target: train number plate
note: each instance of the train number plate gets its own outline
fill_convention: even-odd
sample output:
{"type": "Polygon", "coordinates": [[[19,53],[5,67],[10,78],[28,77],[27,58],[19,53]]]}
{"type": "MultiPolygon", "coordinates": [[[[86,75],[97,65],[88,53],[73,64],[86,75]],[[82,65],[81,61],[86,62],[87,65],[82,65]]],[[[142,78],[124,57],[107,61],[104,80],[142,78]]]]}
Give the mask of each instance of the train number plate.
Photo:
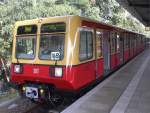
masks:
{"type": "Polygon", "coordinates": [[[32,87],[26,87],[26,97],[34,99],[37,99],[38,97],[38,88],[32,87]]]}

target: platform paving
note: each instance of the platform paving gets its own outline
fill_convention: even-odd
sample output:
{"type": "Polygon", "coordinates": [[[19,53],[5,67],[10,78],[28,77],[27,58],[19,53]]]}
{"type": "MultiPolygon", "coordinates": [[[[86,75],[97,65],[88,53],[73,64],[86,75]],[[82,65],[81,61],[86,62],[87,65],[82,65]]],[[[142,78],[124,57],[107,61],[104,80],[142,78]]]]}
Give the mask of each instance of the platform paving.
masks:
{"type": "Polygon", "coordinates": [[[89,92],[80,98],[75,102],[63,111],[60,113],[150,113],[150,62],[150,49],[146,49],[146,50],[133,59],[120,69],[114,73],[108,78],[102,82],[89,92]]]}

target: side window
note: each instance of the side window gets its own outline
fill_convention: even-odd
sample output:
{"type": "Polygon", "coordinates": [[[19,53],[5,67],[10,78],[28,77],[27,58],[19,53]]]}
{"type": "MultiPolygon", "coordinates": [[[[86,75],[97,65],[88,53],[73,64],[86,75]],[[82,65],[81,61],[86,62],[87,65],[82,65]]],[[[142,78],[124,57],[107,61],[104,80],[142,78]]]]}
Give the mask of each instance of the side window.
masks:
{"type": "Polygon", "coordinates": [[[102,55],[102,38],[103,32],[96,31],[96,36],[97,40],[96,41],[97,45],[96,43],[97,47],[97,55],[98,53],[97,57],[101,57],[102,55]]]}
{"type": "Polygon", "coordinates": [[[87,32],[87,45],[88,51],[87,49],[88,53],[87,52],[88,56],[87,54],[88,58],[88,59],[92,57],[93,53],[93,45],[92,32],[87,32]]]}
{"type": "Polygon", "coordinates": [[[87,50],[86,45],[86,32],[82,32],[84,31],[80,32],[80,46],[79,55],[79,59],[82,60],[86,59],[87,56],[86,55],[87,51],[86,48],[87,50]]]}
{"type": "Polygon", "coordinates": [[[124,33],[124,49],[126,49],[126,41],[127,43],[126,38],[126,33],[124,33]]]}
{"type": "Polygon", "coordinates": [[[116,51],[119,52],[120,50],[119,51],[120,45],[120,35],[116,33],[117,40],[117,44],[116,51]]]}
{"type": "Polygon", "coordinates": [[[134,46],[134,35],[132,34],[131,40],[132,40],[131,44],[132,42],[132,49],[134,46]]]}
{"type": "Polygon", "coordinates": [[[124,33],[124,49],[127,49],[128,47],[128,37],[127,33],[124,33]]]}
{"type": "Polygon", "coordinates": [[[136,36],[134,34],[134,47],[136,47],[136,36]]]}
{"type": "Polygon", "coordinates": [[[93,37],[92,39],[93,35],[92,32],[88,31],[81,31],[80,34],[80,47],[79,54],[79,58],[81,61],[86,60],[92,58],[93,54],[93,37]]]}
{"type": "Polygon", "coordinates": [[[126,50],[128,47],[128,43],[129,45],[128,41],[128,37],[127,36],[129,35],[126,35],[126,50]]]}
{"type": "Polygon", "coordinates": [[[116,51],[116,38],[117,38],[115,33],[113,32],[112,31],[110,38],[111,49],[111,53],[115,53],[116,51]]]}

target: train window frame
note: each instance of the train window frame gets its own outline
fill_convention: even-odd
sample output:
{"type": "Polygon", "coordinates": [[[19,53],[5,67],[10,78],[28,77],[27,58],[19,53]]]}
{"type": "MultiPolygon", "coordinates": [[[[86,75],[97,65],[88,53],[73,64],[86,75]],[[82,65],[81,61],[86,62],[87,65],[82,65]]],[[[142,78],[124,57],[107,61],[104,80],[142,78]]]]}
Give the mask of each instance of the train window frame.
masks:
{"type": "Polygon", "coordinates": [[[103,39],[103,33],[105,32],[103,30],[100,30],[100,29],[96,29],[96,32],[95,32],[96,34],[95,35],[96,35],[96,52],[97,52],[97,56],[96,57],[103,57],[103,51],[102,51],[102,48],[103,48],[103,42],[102,39],[103,39]],[[99,42],[99,43],[98,42],[99,42]],[[99,44],[99,45],[98,45],[99,44]]]}
{"type": "Polygon", "coordinates": [[[119,53],[120,51],[120,33],[118,32],[116,32],[116,52],[119,53]]]}
{"type": "Polygon", "coordinates": [[[67,25],[66,22],[62,22],[64,21],[60,22],[55,22],[47,23],[43,23],[40,27],[40,33],[43,34],[56,33],[60,32],[59,33],[61,32],[62,33],[66,33],[67,29],[67,25]],[[44,32],[42,31],[42,27],[46,25],[55,25],[56,27],[56,24],[64,24],[65,28],[64,31],[58,31],[44,32]]]}
{"type": "Polygon", "coordinates": [[[117,33],[113,31],[110,33],[110,50],[111,54],[113,54],[117,52],[117,33]]]}
{"type": "Polygon", "coordinates": [[[17,27],[16,36],[25,35],[36,35],[38,31],[38,26],[35,24],[30,24],[28,25],[22,25],[17,27]],[[31,26],[35,27],[35,32],[32,33],[32,31],[28,33],[18,33],[19,31],[18,32],[19,28],[24,27],[31,27],[29,26],[33,27],[31,26]]]}
{"type": "Polygon", "coordinates": [[[131,34],[131,47],[133,50],[134,46],[134,36],[135,35],[131,34]]]}
{"type": "Polygon", "coordinates": [[[129,50],[130,48],[130,36],[128,32],[127,36],[128,48],[129,50]]]}
{"type": "Polygon", "coordinates": [[[37,51],[36,52],[37,40],[38,26],[37,24],[29,24],[25,25],[21,25],[17,26],[16,31],[16,36],[15,37],[16,41],[15,39],[16,42],[15,43],[17,44],[17,37],[21,37],[30,36],[35,36],[35,50],[34,57],[32,58],[18,58],[17,55],[17,46],[16,44],[15,47],[15,58],[18,59],[31,60],[35,59],[37,51]],[[28,33],[18,33],[18,29],[21,27],[31,27],[29,26],[33,27],[32,26],[36,28],[35,30],[36,31],[32,33],[32,31],[28,33]]]}
{"type": "Polygon", "coordinates": [[[66,40],[66,33],[61,33],[53,32],[55,33],[51,33],[47,34],[47,33],[40,34],[40,39],[39,43],[38,56],[39,59],[45,61],[55,61],[57,60],[53,60],[46,58],[48,59],[44,59],[40,57],[40,51],[41,43],[40,45],[41,41],[41,36],[44,35],[55,35],[59,34],[60,35],[64,35],[64,39],[63,44],[64,45],[63,48],[63,57],[60,59],[56,61],[60,61],[64,60],[65,54],[65,48],[66,44],[65,46],[66,40]]]}
{"type": "Polygon", "coordinates": [[[30,60],[31,60],[35,59],[37,51],[36,52],[37,40],[37,35],[35,35],[37,34],[33,35],[28,34],[30,35],[25,34],[27,35],[17,35],[16,38],[15,53],[16,60],[17,59],[30,60]],[[25,36],[33,36],[31,37],[35,36],[35,47],[34,45],[35,49],[34,47],[35,51],[34,49],[35,53],[34,51],[34,57],[32,58],[21,58],[17,57],[17,37],[21,37],[21,38],[25,36]]]}
{"type": "Polygon", "coordinates": [[[127,45],[127,33],[125,31],[123,35],[124,41],[124,50],[126,50],[128,46],[127,45]]]}
{"type": "Polygon", "coordinates": [[[90,28],[80,28],[79,33],[80,34],[79,37],[80,35],[79,40],[79,61],[81,62],[92,59],[93,58],[93,54],[94,50],[93,51],[94,47],[93,45],[94,45],[93,39],[95,38],[93,38],[94,36],[93,37],[94,31],[94,30],[90,28]],[[92,55],[89,57],[88,58],[88,54],[87,51],[88,53],[87,46],[87,33],[86,36],[86,57],[81,59],[80,55],[81,43],[81,32],[90,33],[91,33],[92,45],[91,43],[92,52],[91,50],[92,55]]]}

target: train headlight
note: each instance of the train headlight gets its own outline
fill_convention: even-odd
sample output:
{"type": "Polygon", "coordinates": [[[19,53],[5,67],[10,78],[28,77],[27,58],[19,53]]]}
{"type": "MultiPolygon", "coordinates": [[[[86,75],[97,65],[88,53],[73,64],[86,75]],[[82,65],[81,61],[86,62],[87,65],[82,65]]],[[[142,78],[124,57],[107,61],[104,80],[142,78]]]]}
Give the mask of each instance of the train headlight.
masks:
{"type": "Polygon", "coordinates": [[[22,71],[22,66],[17,64],[18,65],[14,65],[14,72],[17,73],[21,73],[22,71]]]}
{"type": "Polygon", "coordinates": [[[42,89],[40,89],[40,93],[43,94],[44,92],[44,90],[42,89]]]}
{"type": "Polygon", "coordinates": [[[55,77],[62,77],[62,68],[60,67],[56,67],[55,70],[55,77]]]}
{"type": "Polygon", "coordinates": [[[22,87],[22,90],[25,91],[27,89],[24,87],[22,87]]]}
{"type": "Polygon", "coordinates": [[[50,76],[55,77],[62,77],[63,73],[63,71],[62,67],[50,67],[50,76]]]}

